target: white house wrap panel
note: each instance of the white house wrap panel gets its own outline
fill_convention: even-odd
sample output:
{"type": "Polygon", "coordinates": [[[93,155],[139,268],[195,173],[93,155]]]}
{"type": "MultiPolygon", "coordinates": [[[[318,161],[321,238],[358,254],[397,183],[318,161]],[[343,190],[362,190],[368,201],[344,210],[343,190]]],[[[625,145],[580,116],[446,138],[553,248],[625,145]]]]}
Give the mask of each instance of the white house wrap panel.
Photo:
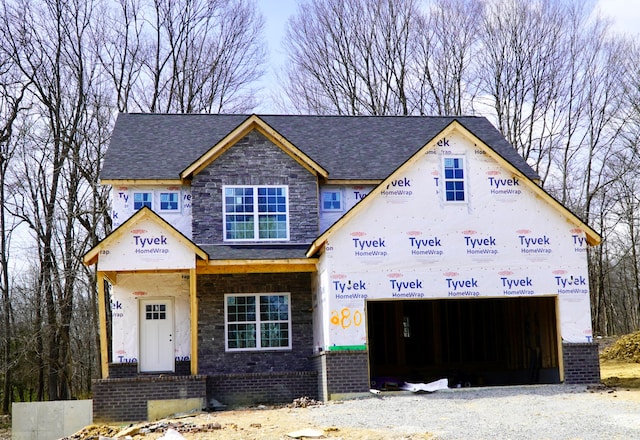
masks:
{"type": "Polygon", "coordinates": [[[320,295],[321,309],[328,311],[329,335],[324,341],[324,350],[362,347],[366,344],[365,301],[375,299],[463,298],[502,297],[558,296],[561,337],[565,342],[590,342],[592,338],[585,233],[561,217],[554,207],[485,153],[484,149],[459,134],[440,139],[438,148],[425,152],[409,167],[402,168],[383,187],[374,189],[365,208],[329,236],[323,253],[320,295]],[[464,158],[466,169],[467,201],[463,203],[446,202],[442,193],[442,158],[446,154],[464,158]]]}
{"type": "Polygon", "coordinates": [[[135,204],[136,194],[144,194],[148,195],[148,207],[157,213],[162,213],[163,218],[186,237],[191,239],[192,235],[192,198],[190,186],[183,186],[140,185],[136,186],[114,186],[110,194],[111,198],[111,209],[110,214],[114,228],[118,227],[134,214],[139,209],[135,204]],[[176,209],[168,210],[161,210],[163,194],[175,194],[177,201],[176,209]]]}
{"type": "Polygon", "coordinates": [[[189,276],[173,273],[167,274],[119,274],[118,283],[113,286],[111,298],[111,310],[113,322],[112,329],[113,338],[112,347],[112,358],[114,363],[137,363],[139,359],[139,304],[140,300],[151,298],[174,298],[174,324],[175,332],[174,347],[176,360],[190,360],[190,325],[189,302],[189,276]]]}
{"type": "Polygon", "coordinates": [[[169,234],[166,228],[156,222],[149,219],[143,219],[129,229],[125,231],[106,247],[100,251],[98,269],[105,271],[130,270],[177,269],[187,269],[195,267],[195,257],[193,251],[177,238],[177,234],[169,234]]]}

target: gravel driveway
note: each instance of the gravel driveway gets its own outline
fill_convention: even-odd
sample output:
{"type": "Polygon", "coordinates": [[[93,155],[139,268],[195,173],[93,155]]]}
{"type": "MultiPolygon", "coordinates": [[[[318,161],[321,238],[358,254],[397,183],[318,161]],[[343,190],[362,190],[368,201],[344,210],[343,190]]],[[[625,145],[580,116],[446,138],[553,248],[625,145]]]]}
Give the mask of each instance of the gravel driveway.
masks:
{"type": "Polygon", "coordinates": [[[640,439],[640,391],[594,389],[585,386],[563,385],[448,389],[429,394],[383,393],[381,397],[375,397],[328,404],[311,408],[309,415],[314,422],[324,426],[337,426],[383,430],[394,435],[428,433],[433,434],[434,439],[634,439],[640,439]]]}

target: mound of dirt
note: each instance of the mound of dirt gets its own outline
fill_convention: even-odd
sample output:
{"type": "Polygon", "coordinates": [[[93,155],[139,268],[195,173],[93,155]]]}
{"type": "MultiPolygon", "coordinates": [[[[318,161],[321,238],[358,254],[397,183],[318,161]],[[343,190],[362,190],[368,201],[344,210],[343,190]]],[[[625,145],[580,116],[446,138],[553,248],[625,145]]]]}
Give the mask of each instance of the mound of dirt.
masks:
{"type": "Polygon", "coordinates": [[[640,331],[622,336],[611,345],[604,349],[601,354],[601,359],[623,361],[640,363],[640,331]]]}

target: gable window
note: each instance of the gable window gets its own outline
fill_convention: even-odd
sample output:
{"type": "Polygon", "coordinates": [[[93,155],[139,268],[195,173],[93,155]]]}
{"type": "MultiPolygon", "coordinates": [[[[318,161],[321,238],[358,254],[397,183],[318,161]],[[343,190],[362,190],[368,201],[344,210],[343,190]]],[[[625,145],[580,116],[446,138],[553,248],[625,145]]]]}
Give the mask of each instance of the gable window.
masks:
{"type": "Polygon", "coordinates": [[[145,206],[152,209],[152,192],[134,192],[133,197],[134,195],[134,210],[138,210],[145,206]]]}
{"type": "Polygon", "coordinates": [[[444,157],[444,168],[445,200],[453,202],[463,202],[466,200],[465,191],[465,183],[464,160],[462,157],[444,157]]]}
{"type": "Polygon", "coordinates": [[[337,190],[321,190],[321,207],[322,211],[330,211],[328,212],[342,211],[343,209],[342,192],[337,190]]]}
{"type": "Polygon", "coordinates": [[[179,192],[160,192],[160,211],[179,211],[179,202],[180,196],[179,192]]]}
{"type": "Polygon", "coordinates": [[[288,223],[288,192],[286,186],[229,186],[223,188],[224,194],[223,210],[224,214],[224,234],[225,240],[277,240],[288,239],[289,228],[288,223]]]}
{"type": "Polygon", "coordinates": [[[265,294],[225,294],[225,335],[226,347],[227,351],[287,349],[291,348],[291,342],[290,297],[289,293],[269,293],[265,294]]]}

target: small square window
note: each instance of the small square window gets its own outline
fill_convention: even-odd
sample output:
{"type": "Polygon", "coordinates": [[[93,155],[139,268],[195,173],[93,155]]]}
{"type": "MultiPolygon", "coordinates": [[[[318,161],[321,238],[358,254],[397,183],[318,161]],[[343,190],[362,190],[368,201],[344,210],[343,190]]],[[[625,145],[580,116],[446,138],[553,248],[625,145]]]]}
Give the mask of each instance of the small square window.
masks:
{"type": "Polygon", "coordinates": [[[342,192],[334,190],[323,190],[321,194],[321,207],[322,211],[343,211],[342,196],[342,192]]]}
{"type": "Polygon", "coordinates": [[[166,305],[162,304],[153,304],[151,305],[145,305],[145,314],[146,320],[166,320],[166,305]]]}
{"type": "Polygon", "coordinates": [[[160,192],[160,211],[179,211],[179,192],[160,192]]]}
{"type": "Polygon", "coordinates": [[[134,210],[138,210],[145,206],[152,209],[152,192],[134,192],[133,197],[134,195],[134,210]]]}

